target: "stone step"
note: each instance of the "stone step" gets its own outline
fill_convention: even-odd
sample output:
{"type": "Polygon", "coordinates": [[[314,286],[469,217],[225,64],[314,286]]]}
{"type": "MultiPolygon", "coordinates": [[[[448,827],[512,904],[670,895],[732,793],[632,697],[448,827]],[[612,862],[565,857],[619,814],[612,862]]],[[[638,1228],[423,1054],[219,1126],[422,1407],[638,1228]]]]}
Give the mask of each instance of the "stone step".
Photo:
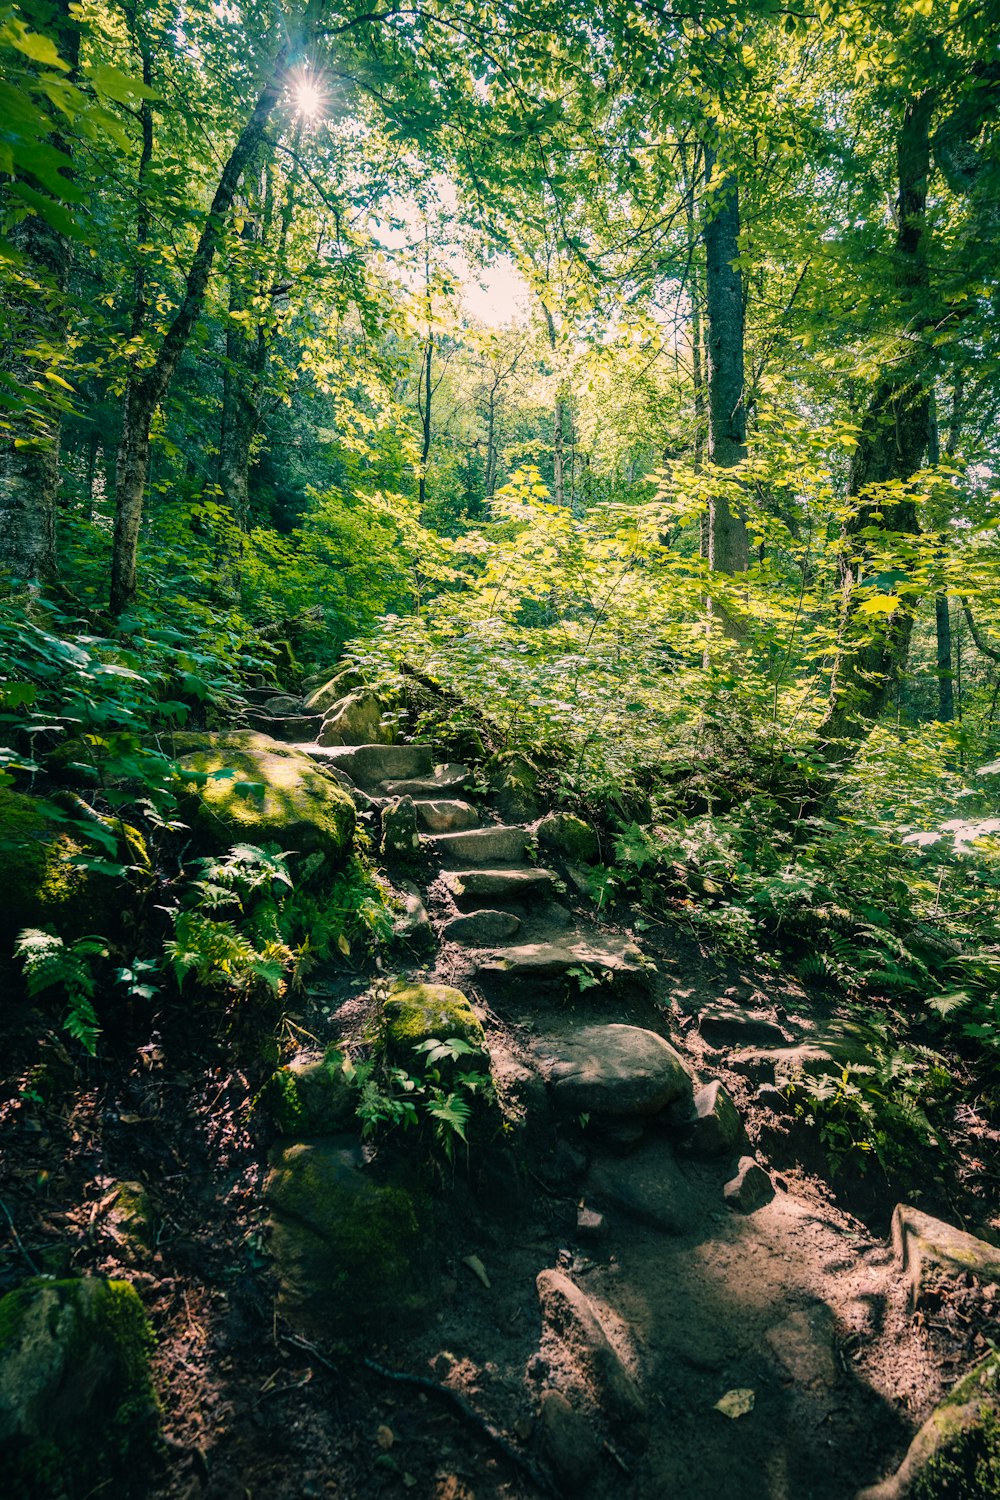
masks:
{"type": "Polygon", "coordinates": [[[470,946],[490,947],[516,935],[522,926],[521,919],[511,912],[492,909],[480,909],[470,913],[454,917],[444,924],[440,935],[447,940],[470,946]]]}
{"type": "Polygon", "coordinates": [[[482,860],[488,863],[515,864],[524,860],[531,843],[530,837],[523,828],[512,826],[491,826],[491,827],[424,838],[421,842],[426,851],[451,863],[465,863],[482,860]]]}
{"type": "Polygon", "coordinates": [[[603,983],[613,984],[625,982],[644,987],[649,983],[649,975],[640,950],[628,939],[612,935],[574,931],[552,940],[509,947],[491,953],[478,966],[478,978],[508,983],[522,979],[543,982],[561,979],[571,970],[584,970],[603,983]]]}
{"type": "Polygon", "coordinates": [[[459,763],[435,765],[430,776],[386,781],[381,790],[388,796],[410,796],[416,799],[433,799],[458,790],[470,780],[471,773],[468,767],[459,763]]]}
{"type": "Polygon", "coordinates": [[[277,740],[288,743],[294,743],[306,740],[320,728],[322,723],[321,716],[294,714],[275,715],[250,709],[246,715],[247,722],[252,728],[277,740]]]}
{"type": "Polygon", "coordinates": [[[479,907],[484,900],[499,905],[517,905],[551,900],[560,890],[559,878],[550,870],[527,866],[521,867],[489,868],[442,872],[442,881],[459,907],[479,907]]]}
{"type": "Polygon", "coordinates": [[[419,824],[427,831],[437,834],[443,834],[477,828],[479,822],[479,814],[471,804],[460,800],[448,800],[444,799],[428,800],[413,798],[419,824]]]}
{"type": "Polygon", "coordinates": [[[432,772],[432,746],[424,744],[337,746],[321,746],[315,743],[295,746],[316,760],[340,769],[366,791],[381,793],[383,783],[393,778],[422,777],[432,772]]]}

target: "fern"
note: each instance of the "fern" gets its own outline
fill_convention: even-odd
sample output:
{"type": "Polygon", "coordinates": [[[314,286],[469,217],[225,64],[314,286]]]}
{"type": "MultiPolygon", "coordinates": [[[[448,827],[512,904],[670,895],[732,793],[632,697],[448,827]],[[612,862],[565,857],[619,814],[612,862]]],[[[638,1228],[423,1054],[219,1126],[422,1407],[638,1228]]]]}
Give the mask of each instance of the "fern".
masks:
{"type": "Polygon", "coordinates": [[[63,1021],[64,1028],[91,1055],[96,1054],[96,1043],[101,1029],[93,1003],[96,982],[92,967],[95,960],[108,957],[108,949],[103,939],[93,936],[80,938],[67,946],[59,936],[40,929],[24,929],[16,939],[14,953],[23,963],[28,996],[33,999],[51,989],[63,989],[68,1006],[63,1021]]]}

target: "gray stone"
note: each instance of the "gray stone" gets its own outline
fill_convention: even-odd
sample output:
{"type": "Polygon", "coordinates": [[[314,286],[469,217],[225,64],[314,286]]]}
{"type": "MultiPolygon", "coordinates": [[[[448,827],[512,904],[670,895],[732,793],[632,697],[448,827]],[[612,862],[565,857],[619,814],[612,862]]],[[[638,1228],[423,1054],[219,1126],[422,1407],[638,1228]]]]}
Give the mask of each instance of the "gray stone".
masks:
{"type": "Polygon", "coordinates": [[[68,1494],[123,1493],[154,1453],[160,1419],[147,1359],[153,1338],[137,1293],[128,1282],[91,1278],[29,1281],[0,1300],[0,1469],[4,1496],[12,1500],[58,1500],[68,1494]]]}
{"type": "Polygon", "coordinates": [[[380,850],[385,858],[399,857],[412,858],[420,846],[415,805],[410,797],[394,800],[384,808],[382,814],[382,834],[380,850]]]}
{"type": "Polygon", "coordinates": [[[523,861],[527,853],[530,840],[523,829],[515,827],[494,826],[490,827],[428,837],[423,842],[428,851],[451,863],[465,863],[469,861],[504,864],[523,861]]]}
{"type": "Polygon", "coordinates": [[[386,781],[410,777],[419,777],[430,771],[432,763],[432,749],[427,744],[407,744],[397,745],[365,744],[352,747],[344,747],[336,763],[364,789],[373,792],[378,792],[386,781]]]}
{"type": "Polygon", "coordinates": [[[655,1115],[677,1101],[691,1101],[693,1084],[682,1059],[673,1047],[655,1032],[622,1024],[585,1027],[562,1037],[540,1041],[535,1047],[559,1108],[571,1114],[593,1114],[619,1117],[655,1115]]]}
{"type": "Polygon", "coordinates": [[[431,800],[448,795],[463,786],[472,777],[468,767],[459,763],[435,765],[431,774],[385,782],[383,789],[386,795],[393,796],[411,795],[416,799],[426,798],[431,800]]]}
{"type": "Polygon", "coordinates": [[[558,888],[557,877],[549,870],[526,867],[522,868],[481,869],[442,872],[442,882],[457,904],[468,906],[487,900],[519,904],[544,900],[555,894],[558,888]]]}
{"type": "Polygon", "coordinates": [[[724,1198],[729,1206],[745,1214],[751,1213],[772,1200],[774,1196],[774,1187],[768,1174],[751,1156],[740,1158],[737,1176],[724,1185],[724,1198]]]}
{"type": "Polygon", "coordinates": [[[986,1283],[1000,1283],[1000,1250],[991,1244],[908,1205],[901,1204],[896,1207],[892,1222],[892,1240],[894,1252],[909,1281],[912,1303],[917,1303],[928,1280],[936,1275],[957,1276],[967,1273],[986,1283]]]}
{"type": "Polygon", "coordinates": [[[864,1045],[850,1038],[829,1038],[820,1043],[804,1043],[790,1047],[748,1049],[730,1056],[728,1064],[733,1070],[759,1082],[767,1082],[785,1090],[799,1081],[804,1073],[814,1076],[828,1076],[838,1074],[848,1065],[864,1061],[866,1055],[864,1045]]]}
{"type": "Polygon", "coordinates": [[[587,1180],[587,1198],[623,1213],[636,1222],[672,1236],[686,1236],[699,1222],[701,1212],[697,1192],[675,1160],[667,1142],[663,1138],[650,1140],[627,1158],[596,1160],[587,1180]]]}
{"type": "Polygon", "coordinates": [[[125,1263],[143,1265],[155,1251],[156,1243],[154,1216],[148,1192],[143,1183],[133,1180],[118,1182],[102,1202],[106,1210],[105,1228],[116,1244],[119,1256],[125,1263]]]}
{"type": "Polygon", "coordinates": [[[358,746],[391,742],[392,734],[383,723],[380,702],[370,690],[360,690],[345,697],[331,707],[323,721],[317,740],[320,745],[349,745],[358,746]]]}
{"type": "Polygon", "coordinates": [[[274,717],[301,716],[303,711],[303,704],[301,699],[288,694],[279,694],[266,700],[263,705],[264,712],[274,717]]]}
{"type": "Polygon", "coordinates": [[[705,1040],[714,1046],[739,1046],[784,1047],[785,1037],[781,1027],[767,1016],[756,1012],[750,1012],[728,1005],[707,1006],[698,1016],[698,1029],[705,1040]]]}
{"type": "Polygon", "coordinates": [[[435,833],[447,833],[471,829],[478,826],[479,818],[477,810],[469,803],[459,800],[420,800],[416,801],[418,819],[423,829],[435,833]]]}
{"type": "Polygon", "coordinates": [[[582,819],[566,812],[553,812],[544,817],[536,826],[534,831],[541,848],[574,862],[586,864],[596,862],[600,853],[599,839],[593,828],[582,819]]]}
{"type": "Polygon", "coordinates": [[[794,1308],[783,1321],[770,1329],[766,1335],[766,1342],[786,1379],[800,1388],[817,1390],[832,1389],[841,1378],[836,1352],[836,1322],[831,1309],[823,1302],[815,1301],[806,1306],[794,1308]]]}
{"type": "Polygon", "coordinates": [[[503,816],[513,822],[528,821],[539,816],[543,809],[543,803],[538,790],[538,772],[536,767],[524,757],[512,757],[500,765],[494,765],[490,775],[490,783],[496,805],[503,816]]]}
{"type": "Polygon", "coordinates": [[[482,910],[452,918],[442,928],[442,936],[448,940],[474,946],[488,946],[514,936],[522,925],[519,917],[512,913],[498,910],[482,910]]]}
{"type": "Polygon", "coordinates": [[[645,989],[649,982],[649,972],[639,949],[627,939],[596,933],[570,932],[554,941],[530,943],[504,949],[482,960],[477,971],[483,981],[491,980],[509,985],[524,980],[541,983],[564,979],[578,983],[583,992],[594,988],[588,980],[596,980],[602,985],[601,994],[607,994],[610,989],[627,987],[645,989]]]}
{"type": "Polygon", "coordinates": [[[249,724],[262,733],[268,735],[282,743],[291,743],[310,740],[321,726],[321,720],[317,717],[301,715],[275,716],[258,712],[249,712],[246,716],[249,724]]]}
{"type": "Polygon", "coordinates": [[[734,1103],[719,1081],[715,1079],[696,1092],[694,1099],[694,1112],[687,1124],[687,1146],[692,1154],[706,1158],[736,1153],[745,1143],[745,1131],[743,1123],[734,1103]]]}
{"type": "Polygon", "coordinates": [[[546,1269],[539,1273],[536,1282],[543,1324],[558,1344],[563,1346],[591,1385],[597,1404],[614,1426],[627,1430],[633,1443],[638,1447],[645,1436],[646,1406],[638,1387],[611,1343],[594,1308],[587,1297],[565,1273],[554,1269],[546,1269]]]}
{"type": "Polygon", "coordinates": [[[540,1436],[544,1454],[564,1490],[571,1495],[580,1494],[587,1488],[598,1467],[599,1451],[590,1427],[583,1417],[573,1407],[562,1393],[554,1389],[547,1389],[541,1396],[539,1414],[540,1436]]]}
{"type": "Polygon", "coordinates": [[[410,882],[403,882],[401,893],[404,909],[394,922],[394,936],[399,940],[418,947],[433,947],[435,942],[434,931],[418,888],[410,882]]]}

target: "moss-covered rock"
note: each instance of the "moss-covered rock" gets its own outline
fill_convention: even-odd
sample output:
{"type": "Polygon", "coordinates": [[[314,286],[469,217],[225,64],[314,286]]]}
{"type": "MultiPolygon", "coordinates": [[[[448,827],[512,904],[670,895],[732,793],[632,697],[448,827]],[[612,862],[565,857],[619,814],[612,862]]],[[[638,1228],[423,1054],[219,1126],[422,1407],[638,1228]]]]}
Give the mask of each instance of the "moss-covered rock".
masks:
{"type": "Polygon", "coordinates": [[[271,1245],[279,1286],[279,1306],[296,1323],[346,1338],[419,1311],[426,1303],[426,1280],[420,1263],[421,1223],[414,1197],[402,1187],[377,1185],[361,1167],[361,1155],[354,1142],[334,1137],[312,1141],[300,1141],[275,1150],[265,1192],[271,1212],[271,1245]]]}
{"type": "Polygon", "coordinates": [[[856,1500],[1000,1500],[1000,1356],[993,1353],[967,1374],[919,1430],[897,1472],[885,1481],[861,1492],[856,1500]]]}
{"type": "Polygon", "coordinates": [[[420,837],[418,831],[416,806],[411,796],[407,795],[396,799],[384,807],[382,815],[382,836],[379,850],[385,858],[412,858],[420,848],[420,837]]]}
{"type": "Polygon", "coordinates": [[[108,858],[104,848],[65,828],[38,799],[0,787],[0,887],[4,898],[0,904],[0,943],[7,952],[21,928],[54,926],[66,940],[97,930],[121,907],[120,896],[112,902],[113,885],[109,877],[90,872],[73,861],[82,858],[108,858]]]}
{"type": "Polygon", "coordinates": [[[522,822],[537,818],[543,810],[544,803],[539,790],[539,770],[526,756],[508,756],[496,759],[487,769],[489,784],[493,792],[497,807],[505,819],[512,822],[522,822]]]}
{"type": "Polygon", "coordinates": [[[391,990],[384,1007],[384,1038],[387,1052],[396,1060],[412,1069],[415,1063],[415,1049],[430,1039],[446,1040],[458,1038],[483,1051],[485,1059],[485,1036],[482,1025],[466,996],[455,988],[437,984],[410,983],[405,981],[396,984],[391,990]]]}
{"type": "Polygon", "coordinates": [[[148,1192],[142,1183],[132,1180],[117,1182],[105,1201],[107,1205],[106,1224],[122,1259],[133,1264],[142,1264],[154,1253],[156,1246],[154,1214],[148,1192]]]}
{"type": "Polygon", "coordinates": [[[159,1413],[148,1361],[152,1337],[140,1300],[129,1282],[88,1278],[80,1280],[30,1281],[0,1300],[0,1469],[7,1500],[80,1500],[100,1489],[109,1494],[127,1494],[157,1447],[159,1413]]]}
{"type": "Polygon", "coordinates": [[[383,723],[381,702],[369,689],[350,694],[332,705],[325,718],[316,740],[323,746],[353,746],[392,743],[394,737],[390,728],[383,723]]]}
{"type": "Polygon", "coordinates": [[[285,746],[276,751],[265,735],[253,739],[265,741],[266,749],[253,744],[235,744],[230,737],[205,736],[206,744],[183,756],[179,762],[182,771],[206,777],[186,809],[204,849],[221,852],[237,842],[257,844],[278,843],[281,848],[301,854],[322,853],[334,865],[342,864],[352,844],[356,821],[353,801],[340,785],[308,757],[285,746]],[[220,778],[216,773],[229,771],[235,774],[220,778]]]}
{"type": "Polygon", "coordinates": [[[258,1103],[283,1136],[320,1136],[336,1132],[350,1125],[355,1113],[357,1097],[344,1074],[341,1054],[333,1047],[321,1056],[302,1054],[277,1070],[261,1092],[258,1103]]]}
{"type": "Polygon", "coordinates": [[[535,830],[541,848],[575,863],[594,863],[599,857],[600,849],[597,835],[593,828],[583,820],[568,812],[553,812],[544,817],[538,824],[535,830]]]}
{"type": "Polygon", "coordinates": [[[363,689],[365,685],[361,676],[355,667],[347,665],[342,667],[333,675],[323,678],[315,685],[309,680],[310,690],[303,704],[307,713],[325,713],[346,696],[363,689]]]}

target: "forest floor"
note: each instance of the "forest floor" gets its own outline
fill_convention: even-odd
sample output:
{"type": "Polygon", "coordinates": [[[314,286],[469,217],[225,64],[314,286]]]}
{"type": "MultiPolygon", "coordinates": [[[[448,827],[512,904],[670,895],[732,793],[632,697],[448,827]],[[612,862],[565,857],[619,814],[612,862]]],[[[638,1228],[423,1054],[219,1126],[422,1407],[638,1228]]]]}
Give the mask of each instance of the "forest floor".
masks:
{"type": "MultiPolygon", "coordinates": [[[[155,1330],[167,1456],[146,1490],[150,1500],[291,1500],[412,1496],[438,1500],[531,1500],[539,1486],[441,1391],[455,1393],[537,1464],[538,1394],[549,1383],[572,1389],[582,1378],[567,1350],[540,1336],[536,1275],[561,1267],[585,1292],[648,1407],[648,1447],[610,1434],[599,1408],[588,1415],[601,1458],[588,1495],[646,1500],[700,1490],[753,1500],[845,1500],[895,1468],[920,1422],[1000,1330],[990,1289],[949,1283],[914,1312],[885,1236],[896,1194],[884,1184],[855,1194],[831,1189],[801,1128],[761,1104],[734,1047],[707,1047],[695,1018],[721,1000],[806,1039],[826,1017],[796,985],[719,962],[666,922],[640,935],[656,968],[649,991],[626,996],[540,985],[503,1002],[476,982],[481,953],[446,942],[426,968],[411,960],[401,970],[465,988],[482,1015],[500,1089],[520,1076],[538,1038],[616,1021],[652,1029],[673,1039],[702,1078],[721,1078],[742,1110],[752,1149],[774,1178],[775,1198],[748,1216],[731,1211],[721,1194],[734,1162],[696,1160],[673,1148],[654,1124],[638,1134],[579,1121],[559,1133],[521,1133],[516,1180],[502,1155],[439,1169],[434,1190],[439,1207],[423,1321],[376,1330],[364,1350],[383,1370],[364,1364],[353,1347],[299,1332],[277,1314],[262,1191],[271,1140],[250,1110],[265,1073],[232,1057],[253,1058],[252,1036],[196,1027],[180,1003],[161,1011],[158,1032],[135,1049],[80,1067],[52,1034],[44,1044],[50,1073],[64,1084],[51,1104],[32,1098],[22,1016],[8,1014],[0,1124],[6,1144],[0,1190],[8,1227],[2,1269],[4,1288],[32,1269],[126,1275],[139,1289],[155,1330]],[[148,1185],[158,1226],[156,1250],[137,1262],[114,1226],[112,1186],[131,1179],[148,1185]],[[605,1211],[607,1234],[591,1241],[577,1233],[581,1201],[605,1211]],[[729,1391],[753,1392],[753,1408],[728,1417],[716,1405],[729,1391]],[[386,1370],[422,1377],[423,1384],[400,1384],[386,1370]],[[465,1262],[477,1256],[489,1286],[465,1262]]],[[[366,1024],[372,973],[345,967],[314,979],[284,1023],[289,1047],[357,1038],[366,1024]]],[[[445,913],[434,867],[414,868],[435,922],[445,913]]],[[[567,897],[576,926],[612,933],[588,901],[567,897]]],[[[985,1142],[968,1140],[968,1176],[985,1142]]]]}

